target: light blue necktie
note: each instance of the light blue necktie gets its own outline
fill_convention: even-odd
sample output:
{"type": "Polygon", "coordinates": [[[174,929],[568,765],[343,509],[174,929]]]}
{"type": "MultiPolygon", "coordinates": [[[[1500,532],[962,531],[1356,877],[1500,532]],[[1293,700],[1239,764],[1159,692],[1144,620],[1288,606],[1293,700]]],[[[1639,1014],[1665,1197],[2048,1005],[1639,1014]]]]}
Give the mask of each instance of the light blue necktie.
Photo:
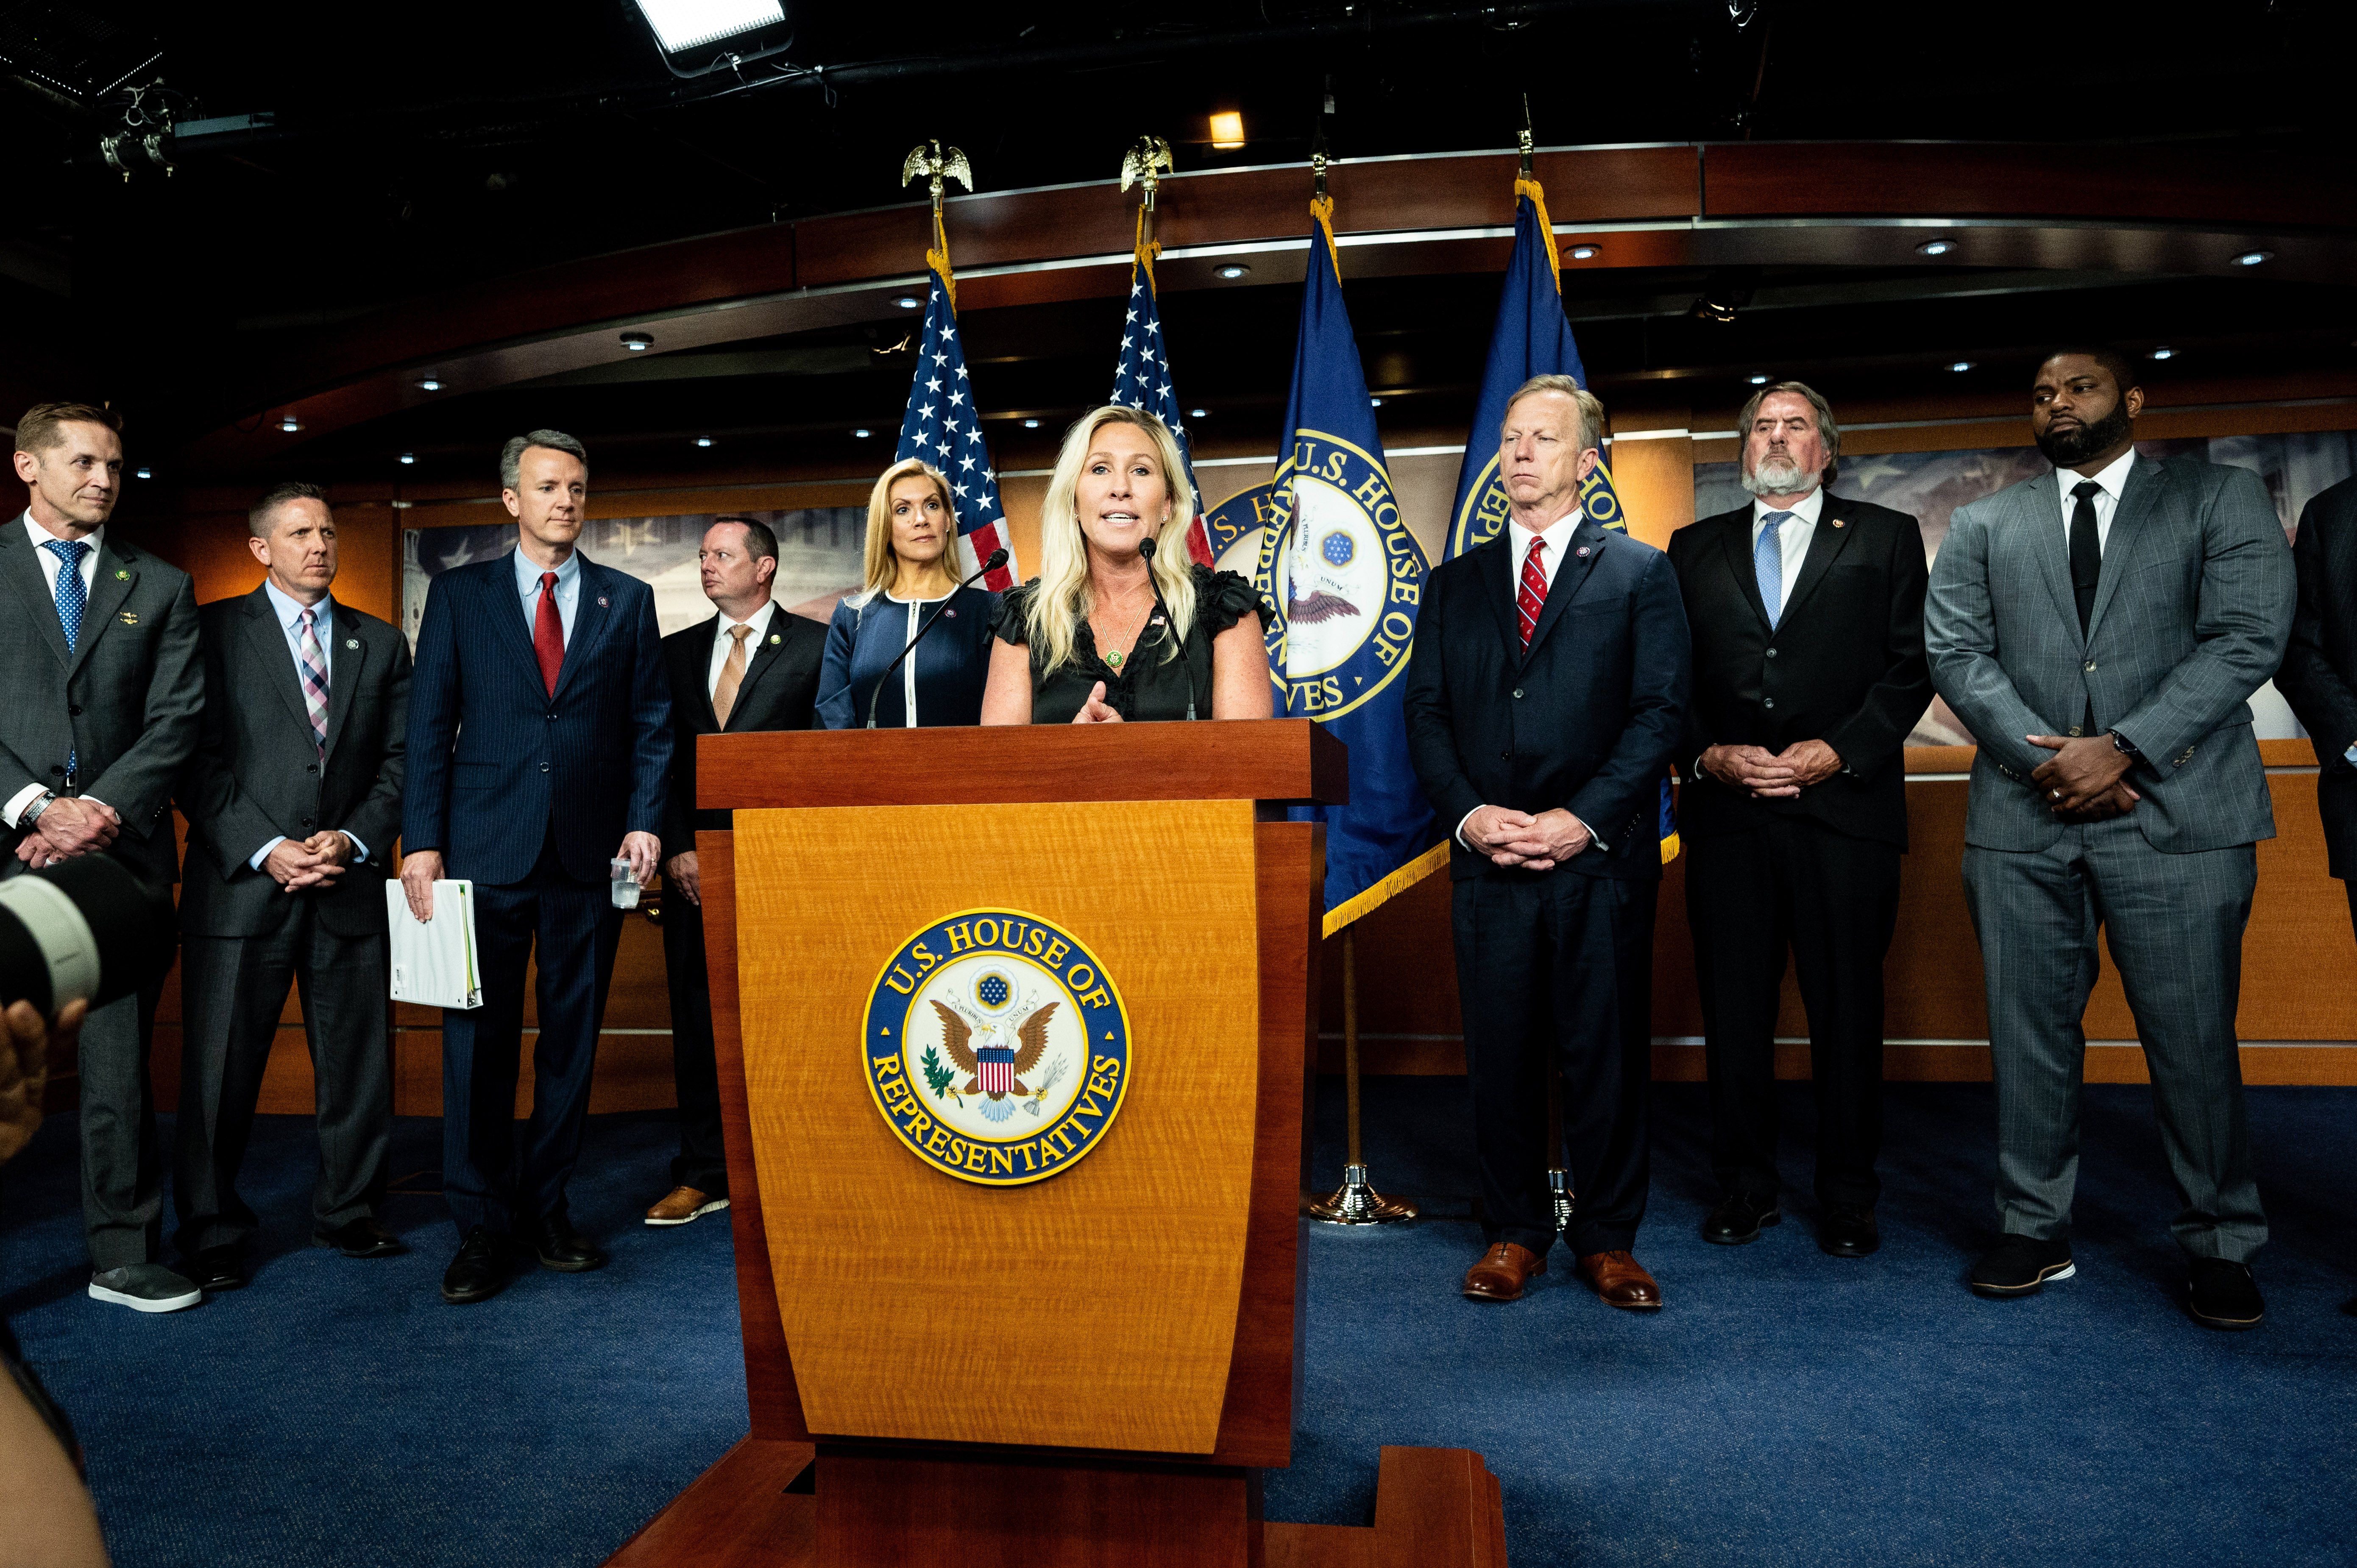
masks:
{"type": "MultiPolygon", "coordinates": [[[[91,549],[86,541],[43,541],[43,548],[48,551],[60,562],[56,579],[55,600],[62,632],[70,656],[76,650],[86,607],[86,589],[80,568],[81,559],[91,549]]],[[[67,770],[70,781],[78,770],[78,752],[70,747],[67,770]]]]}
{"type": "Polygon", "coordinates": [[[1787,510],[1763,513],[1762,525],[1755,548],[1755,571],[1761,597],[1771,630],[1777,626],[1781,611],[1781,554],[1780,532],[1781,524],[1794,515],[1787,510]]]}

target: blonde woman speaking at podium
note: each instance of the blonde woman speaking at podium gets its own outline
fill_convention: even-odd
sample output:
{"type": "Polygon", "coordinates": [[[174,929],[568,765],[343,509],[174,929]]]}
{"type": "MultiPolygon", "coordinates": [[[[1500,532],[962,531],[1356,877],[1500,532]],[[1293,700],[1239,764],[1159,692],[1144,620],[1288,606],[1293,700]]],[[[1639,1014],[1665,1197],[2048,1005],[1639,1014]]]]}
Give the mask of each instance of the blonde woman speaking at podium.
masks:
{"type": "Polygon", "coordinates": [[[1042,575],[1002,596],[982,714],[985,725],[1271,717],[1273,694],[1257,596],[1243,576],[1190,564],[1180,545],[1197,505],[1174,436],[1155,415],[1128,406],[1107,405],[1082,418],[1065,437],[1041,510],[1042,575]]]}
{"type": "Polygon", "coordinates": [[[818,691],[817,717],[825,728],[971,725],[980,715],[997,596],[983,588],[960,586],[956,519],[948,481],[941,471],[912,456],[888,467],[871,491],[866,542],[864,588],[838,604],[829,625],[818,691]]]}

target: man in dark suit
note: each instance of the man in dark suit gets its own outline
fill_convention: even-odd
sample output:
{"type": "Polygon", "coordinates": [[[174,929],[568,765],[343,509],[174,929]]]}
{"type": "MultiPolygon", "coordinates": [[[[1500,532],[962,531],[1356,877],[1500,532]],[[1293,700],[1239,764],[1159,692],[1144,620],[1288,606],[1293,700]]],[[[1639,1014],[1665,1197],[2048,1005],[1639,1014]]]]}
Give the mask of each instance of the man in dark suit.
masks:
{"type": "Polygon", "coordinates": [[[2293,550],[2298,596],[2289,642],[2275,682],[2310,736],[2319,761],[2318,802],[2328,850],[2330,875],[2347,883],[2353,921],[2357,921],[2357,478],[2343,479],[2313,498],[2301,511],[2293,550]]]}
{"type": "Polygon", "coordinates": [[[1895,929],[1907,822],[1902,745],[1932,697],[1921,627],[1928,565],[1914,517],[1828,494],[1839,458],[1839,429],[1824,399],[1802,382],[1781,382],[1755,392],[1738,423],[1746,441],[1739,466],[1753,504],[1681,529],[1669,544],[1695,644],[1695,684],[1681,765],[1680,830],[1687,851],[1686,899],[1705,1029],[1714,1170],[1724,1196],[1701,1226],[1706,1240],[1743,1244],[1779,1220],[1775,1026],[1788,946],[1808,1014],[1818,1126],[1816,1183],[1822,1250],[1841,1257],[1875,1252],[1883,1038],[1882,964],[1895,929]]]}
{"type": "Polygon", "coordinates": [[[2267,1238],[2245,1114],[2235,1026],[2243,940],[2256,882],[2255,842],[2275,835],[2271,802],[2247,699],[2280,666],[2294,618],[2295,571],[2278,519],[2260,480],[2247,470],[2180,458],[2158,464],[2136,453],[2134,424],[2144,403],[2135,362],[2114,349],[2062,349],[2041,362],[2031,392],[2031,433],[2055,470],[1958,509],[1930,576],[1925,639],[1937,690],[1976,738],[1962,872],[1984,961],[1998,1117],[1998,1241],[1971,1270],[1971,1287],[1986,1297],[2023,1296],[2075,1273],[2069,1233],[2077,1164],[2084,1009],[2096,978],[2099,928],[2117,967],[2150,1069],[2163,1143],[2181,1205],[2171,1230],[2189,1260],[2188,1311],[2206,1326],[2248,1329],[2265,1312],[2248,1262],[2267,1238]]]}
{"type": "MultiPolygon", "coordinates": [[[[118,415],[86,404],[43,403],[19,420],[13,464],[28,489],[28,509],[0,532],[1,665],[8,673],[0,706],[0,878],[80,854],[105,852],[146,881],[168,887],[179,868],[169,805],[197,738],[203,698],[197,611],[188,575],[108,534],[106,522],[120,495],[123,457],[118,415]]],[[[193,1283],[156,1261],[161,1238],[162,1168],[146,1064],[158,986],[91,1013],[81,1035],[79,1057],[82,1204],[93,1269],[90,1296],[145,1312],[175,1311],[202,1299],[193,1283]]]]}
{"type": "Polygon", "coordinates": [[[1566,376],[1539,376],[1520,388],[1506,411],[1499,459],[1511,514],[1501,535],[1433,571],[1424,593],[1405,707],[1411,753],[1421,785],[1452,833],[1452,919],[1488,1251],[1465,1276],[1463,1293],[1475,1300],[1516,1300],[1529,1276],[1542,1273],[1554,1238],[1545,1077],[1552,1059],[1564,1074],[1564,1128],[1577,1198],[1566,1236],[1582,1277],[1612,1306],[1657,1309],[1661,1291],[1631,1251],[1648,1193],[1651,951],[1661,866],[1657,822],[1660,784],[1684,734],[1691,652],[1675,575],[1663,553],[1584,516],[1578,486],[1599,460],[1602,404],[1566,376]]]}
{"type": "Polygon", "coordinates": [[[178,1246],[199,1286],[218,1291],[244,1283],[243,1247],[258,1221],[234,1187],[289,984],[298,986],[315,1079],[320,1166],[311,1205],[314,1240],[357,1259],[391,1256],[405,1249],[374,1217],[384,1189],[392,1117],[384,887],[398,835],[411,660],[405,639],[390,624],[332,599],[339,554],[334,521],[319,487],[295,481],[274,488],[249,512],[249,548],[268,572],[262,586],[200,610],[207,700],[200,739],[182,799],[193,851],[182,893],[184,1040],[175,1170],[178,1246]]]}
{"type": "Polygon", "coordinates": [[[571,435],[543,429],[509,441],[500,457],[504,503],[520,526],[515,553],[447,571],[435,581],[420,628],[409,718],[402,879],[413,913],[430,919],[436,879],[473,881],[481,1007],[444,1010],[444,1189],[463,1243],[442,1282],[444,1298],[457,1305],[485,1301],[504,1287],[519,1241],[550,1270],[583,1273],[607,1260],[569,1221],[565,1188],[576,1159],[622,913],[611,904],[610,856],[643,885],[654,875],[673,736],[652,596],[646,584],[588,561],[576,549],[586,514],[587,452],[571,435]],[[518,1150],[513,1121],[525,976],[536,948],[538,1015],[533,1110],[518,1150]]]}
{"type": "Polygon", "coordinates": [[[770,596],[777,566],[777,541],[768,526],[750,519],[723,518],[705,532],[698,555],[703,590],[718,611],[713,618],[663,639],[662,650],[670,684],[673,736],[673,771],[662,839],[671,853],[663,866],[667,892],[662,928],[673,1027],[675,1082],[681,1120],[681,1152],[672,1164],[673,1189],[645,1213],[648,1226],[679,1226],[727,1206],[728,1197],[694,832],[730,829],[731,812],[695,807],[696,739],[706,734],[812,728],[826,628],[784,610],[770,596]]]}

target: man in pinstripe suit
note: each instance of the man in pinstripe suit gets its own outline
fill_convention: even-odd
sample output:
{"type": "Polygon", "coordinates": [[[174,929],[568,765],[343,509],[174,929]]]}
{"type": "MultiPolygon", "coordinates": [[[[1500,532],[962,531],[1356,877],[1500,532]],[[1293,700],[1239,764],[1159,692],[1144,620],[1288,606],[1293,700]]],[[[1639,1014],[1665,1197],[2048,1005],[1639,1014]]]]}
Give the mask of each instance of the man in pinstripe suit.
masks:
{"type": "Polygon", "coordinates": [[[2131,360],[2100,349],[2058,351],[2040,367],[2032,391],[2032,433],[2057,471],[1958,510],[1931,575],[1925,635],[1936,688],[1978,739],[1966,820],[1965,894],[1984,957],[1998,1115],[1998,1242],[1972,1270],[1972,1287],[1986,1297],[2027,1294],[2074,1273],[2069,1239],[2084,1044],[2081,1020],[2097,972],[2096,931],[2104,927],[2147,1058],[2168,1158],[2182,1205],[2171,1230],[2190,1260],[2188,1310],[2213,1328],[2253,1327],[2265,1311],[2248,1263],[2266,1238],[2244,1113],[2235,1030],[2242,940],[2255,883],[2255,842],[2276,832],[2247,698],[2282,660],[2295,607],[2292,556],[2262,483],[2249,471],[2190,460],[2153,461],[2135,452],[2133,425],[2145,402],[2131,360]]]}

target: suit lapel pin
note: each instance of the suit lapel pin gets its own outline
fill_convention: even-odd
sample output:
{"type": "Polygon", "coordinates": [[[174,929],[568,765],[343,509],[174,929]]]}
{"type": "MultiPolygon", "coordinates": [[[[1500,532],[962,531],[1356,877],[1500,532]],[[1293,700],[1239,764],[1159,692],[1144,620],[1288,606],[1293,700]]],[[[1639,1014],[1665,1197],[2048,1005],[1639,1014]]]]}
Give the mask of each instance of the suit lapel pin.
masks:
{"type": "Polygon", "coordinates": [[[1845,526],[1845,521],[1837,518],[1830,520],[1831,525],[1834,529],[1838,530],[1845,526]]]}
{"type": "Polygon", "coordinates": [[[780,634],[771,633],[768,639],[769,643],[773,646],[780,645],[782,639],[780,634]]]}
{"type": "Polygon", "coordinates": [[[357,639],[348,639],[346,644],[349,650],[358,650],[361,645],[357,639]]]}
{"type": "Polygon", "coordinates": [[[597,600],[597,607],[604,608],[609,607],[608,598],[604,596],[599,596],[597,600]]]}
{"type": "Polygon", "coordinates": [[[115,580],[127,582],[131,576],[126,569],[118,568],[114,574],[115,580]]]}
{"type": "Polygon", "coordinates": [[[945,618],[954,618],[957,613],[954,607],[944,607],[942,613],[945,618]]]}
{"type": "Polygon", "coordinates": [[[1584,558],[1589,554],[1590,547],[1583,545],[1577,548],[1576,553],[1577,556],[1584,558]]]}
{"type": "Polygon", "coordinates": [[[135,612],[124,611],[119,613],[119,618],[122,624],[128,626],[135,626],[138,625],[139,618],[135,612]]]}

